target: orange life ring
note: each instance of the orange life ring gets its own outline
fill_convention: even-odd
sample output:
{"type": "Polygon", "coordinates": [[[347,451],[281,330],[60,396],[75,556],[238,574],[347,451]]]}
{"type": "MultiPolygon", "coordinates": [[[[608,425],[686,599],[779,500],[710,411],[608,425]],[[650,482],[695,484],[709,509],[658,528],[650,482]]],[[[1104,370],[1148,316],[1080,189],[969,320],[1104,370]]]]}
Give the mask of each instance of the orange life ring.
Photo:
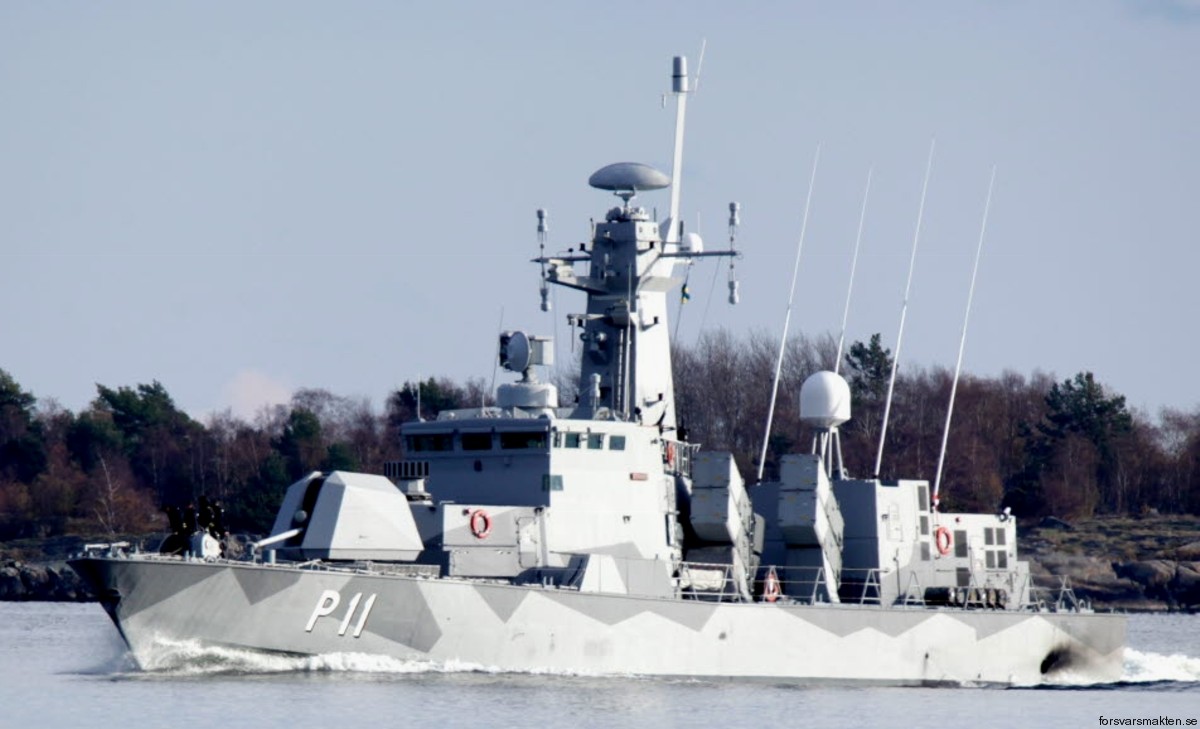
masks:
{"type": "Polygon", "coordinates": [[[770,604],[776,602],[782,593],[778,579],[774,567],[769,569],[765,582],[763,593],[763,599],[770,604]]]}
{"type": "Polygon", "coordinates": [[[935,541],[937,549],[940,555],[944,556],[949,554],[953,543],[951,532],[943,526],[939,526],[935,531],[935,541]]]}
{"type": "Polygon", "coordinates": [[[666,462],[668,466],[674,466],[675,456],[675,447],[673,442],[668,442],[666,445],[666,462]]]}
{"type": "Polygon", "coordinates": [[[471,512],[469,519],[469,527],[474,537],[481,540],[487,537],[490,533],[492,526],[492,522],[488,513],[482,509],[477,509],[471,512]]]}

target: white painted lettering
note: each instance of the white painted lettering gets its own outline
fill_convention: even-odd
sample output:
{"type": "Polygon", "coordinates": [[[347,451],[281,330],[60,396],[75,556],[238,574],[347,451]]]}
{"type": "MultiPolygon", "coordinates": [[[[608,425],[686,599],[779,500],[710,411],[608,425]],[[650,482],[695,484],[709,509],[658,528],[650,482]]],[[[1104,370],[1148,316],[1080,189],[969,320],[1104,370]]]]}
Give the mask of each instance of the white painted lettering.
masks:
{"type": "Polygon", "coordinates": [[[352,618],[362,597],[362,593],[356,593],[351,600],[345,615],[340,625],[338,632],[338,636],[344,636],[350,624],[352,618]]]}
{"type": "Polygon", "coordinates": [[[359,638],[364,628],[369,614],[376,600],[377,594],[371,594],[365,603],[361,614],[353,632],[353,638],[359,638]]]}
{"type": "Polygon", "coordinates": [[[336,608],[340,601],[340,595],[337,591],[331,590],[324,590],[315,608],[306,625],[306,632],[312,632],[318,618],[330,615],[336,608]]]}

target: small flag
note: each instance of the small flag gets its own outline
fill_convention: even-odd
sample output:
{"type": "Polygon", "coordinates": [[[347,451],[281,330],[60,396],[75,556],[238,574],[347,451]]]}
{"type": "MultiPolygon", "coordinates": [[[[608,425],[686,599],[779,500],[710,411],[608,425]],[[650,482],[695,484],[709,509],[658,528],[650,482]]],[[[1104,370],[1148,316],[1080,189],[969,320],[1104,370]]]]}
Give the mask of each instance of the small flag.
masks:
{"type": "Polygon", "coordinates": [[[686,283],[682,285],[681,294],[681,303],[684,303],[690,300],[691,297],[688,285],[686,283]]]}

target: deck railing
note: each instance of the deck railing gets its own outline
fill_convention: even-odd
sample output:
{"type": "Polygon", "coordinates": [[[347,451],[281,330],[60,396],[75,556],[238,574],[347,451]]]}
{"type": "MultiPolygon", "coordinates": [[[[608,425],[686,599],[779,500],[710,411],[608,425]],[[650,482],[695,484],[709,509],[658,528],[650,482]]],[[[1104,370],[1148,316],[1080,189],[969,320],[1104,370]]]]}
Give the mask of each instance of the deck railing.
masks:
{"type": "MultiPolygon", "coordinates": [[[[674,599],[729,603],[763,602],[784,605],[834,604],[827,592],[824,568],[759,567],[755,574],[745,574],[741,565],[679,561],[672,573],[674,599]],[[776,589],[768,589],[767,582],[773,572],[776,589]],[[787,575],[803,573],[804,577],[787,579],[787,575]]],[[[977,584],[973,576],[965,586],[934,585],[927,590],[916,573],[910,573],[893,601],[885,601],[884,580],[898,579],[896,573],[877,569],[846,569],[839,573],[837,602],[843,605],[920,608],[937,607],[968,610],[1011,608],[1005,601],[997,599],[999,589],[977,584]],[[933,590],[949,590],[944,595],[933,590]]],[[[1091,612],[1091,604],[1077,596],[1068,577],[1059,575],[1057,586],[1036,585],[1027,573],[1019,584],[1014,583],[1011,598],[1022,601],[1014,609],[1039,612],[1091,612]]],[[[319,560],[273,564],[254,558],[248,561],[260,567],[436,579],[444,577],[437,565],[382,562],[331,563],[319,560]]],[[[126,542],[88,544],[79,555],[159,561],[201,561],[246,564],[248,560],[209,559],[144,552],[126,542]]],[[[500,583],[530,585],[538,584],[549,589],[580,589],[582,574],[579,566],[534,568],[521,578],[488,580],[500,583]]],[[[660,593],[634,596],[649,598],[665,598],[660,593]]]]}

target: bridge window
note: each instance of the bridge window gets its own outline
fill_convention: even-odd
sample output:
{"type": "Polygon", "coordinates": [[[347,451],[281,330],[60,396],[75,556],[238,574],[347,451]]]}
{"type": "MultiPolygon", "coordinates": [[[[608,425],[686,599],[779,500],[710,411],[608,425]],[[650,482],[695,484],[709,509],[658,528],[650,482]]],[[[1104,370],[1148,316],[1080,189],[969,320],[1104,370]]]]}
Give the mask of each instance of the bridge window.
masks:
{"type": "Polygon", "coordinates": [[[492,447],[492,437],[491,433],[463,433],[461,437],[462,447],[464,451],[477,451],[490,450],[492,447]]]}
{"type": "Polygon", "coordinates": [[[625,451],[626,437],[622,435],[612,435],[609,439],[609,450],[620,451],[625,451]]]}
{"type": "Polygon", "coordinates": [[[543,431],[539,432],[518,432],[500,433],[500,445],[501,449],[509,450],[530,449],[547,449],[547,433],[543,431]]]}
{"type": "Polygon", "coordinates": [[[453,449],[453,441],[452,434],[425,434],[408,436],[406,438],[408,450],[415,452],[426,452],[449,451],[453,449]]]}
{"type": "Polygon", "coordinates": [[[587,445],[588,449],[595,450],[603,449],[604,435],[600,433],[590,433],[587,437],[587,445]]]}
{"type": "Polygon", "coordinates": [[[581,434],[569,432],[565,434],[565,448],[581,448],[581,434]]]}

